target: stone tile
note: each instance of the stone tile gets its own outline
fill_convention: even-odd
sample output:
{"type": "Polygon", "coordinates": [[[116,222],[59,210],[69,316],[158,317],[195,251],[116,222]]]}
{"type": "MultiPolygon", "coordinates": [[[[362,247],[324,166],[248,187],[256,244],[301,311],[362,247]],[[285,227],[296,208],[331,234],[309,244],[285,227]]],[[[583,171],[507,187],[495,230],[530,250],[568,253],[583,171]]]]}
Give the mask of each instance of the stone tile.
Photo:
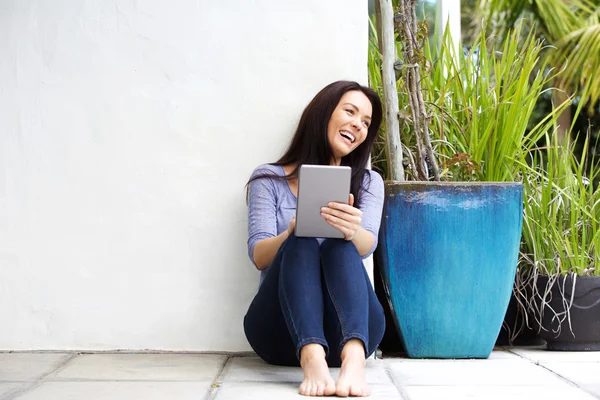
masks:
{"type": "MultiPolygon", "coordinates": [[[[516,360],[521,358],[520,356],[503,349],[499,348],[493,351],[490,356],[487,360],[516,360]]],[[[406,357],[384,357],[384,360],[398,360],[416,362],[425,362],[425,363],[433,361],[447,361],[449,360],[433,359],[419,359],[417,358],[413,359],[406,357]]],[[[463,359],[469,361],[475,361],[482,360],[484,359],[463,359]]],[[[454,359],[449,361],[455,361],[454,359]]]]}
{"type": "Polygon", "coordinates": [[[405,399],[400,393],[398,389],[392,384],[370,384],[371,394],[368,398],[380,400],[395,399],[405,399]]]}
{"type": "Polygon", "coordinates": [[[371,392],[371,396],[367,398],[380,400],[395,399],[406,399],[400,393],[398,389],[392,384],[370,384],[371,392]]]}
{"type": "Polygon", "coordinates": [[[580,386],[585,385],[592,385],[600,383],[600,362],[543,362],[539,364],[545,367],[580,386]]]}
{"type": "Polygon", "coordinates": [[[50,399],[71,400],[129,400],[133,399],[156,400],[195,400],[204,398],[211,387],[211,382],[45,382],[39,386],[18,396],[13,400],[46,400],[50,399]]]}
{"type": "Polygon", "coordinates": [[[300,383],[303,378],[303,373],[300,367],[288,367],[271,365],[256,357],[232,357],[228,362],[224,370],[222,377],[222,382],[267,382],[290,383],[300,383]]]}
{"type": "Polygon", "coordinates": [[[536,362],[600,362],[600,352],[588,351],[590,352],[573,352],[553,351],[549,351],[544,348],[514,348],[509,350],[521,356],[536,362]]]}
{"type": "Polygon", "coordinates": [[[236,400],[240,399],[251,400],[264,400],[275,399],[279,400],[294,399],[306,399],[306,397],[298,394],[298,385],[295,383],[268,383],[262,382],[234,383],[224,382],[217,390],[215,400],[236,400]]]}
{"type": "Polygon", "coordinates": [[[56,368],[71,355],[63,353],[0,353],[0,381],[33,381],[56,368]]]}
{"type": "MultiPolygon", "coordinates": [[[[366,371],[365,375],[367,383],[371,385],[378,384],[391,384],[392,382],[386,371],[385,367],[385,363],[381,360],[367,360],[367,364],[366,371]]],[[[333,379],[338,380],[340,368],[332,368],[331,372],[333,379]]]]}
{"type": "Polygon", "coordinates": [[[582,386],[582,389],[594,395],[599,398],[600,398],[600,384],[597,384],[593,385],[586,385],[582,386]]]}
{"type": "Polygon", "coordinates": [[[519,356],[508,351],[499,349],[493,351],[488,359],[489,360],[512,360],[520,358],[519,356]]]}
{"type": "Polygon", "coordinates": [[[387,361],[396,383],[403,386],[484,386],[488,385],[515,386],[542,385],[554,386],[569,385],[565,381],[551,372],[526,360],[519,359],[498,361],[482,360],[426,360],[419,362],[411,362],[391,360],[387,361]]]}
{"type": "MultiPolygon", "coordinates": [[[[215,400],[236,400],[240,399],[249,400],[267,400],[271,399],[275,400],[298,399],[307,399],[307,397],[298,394],[298,385],[293,383],[260,383],[256,382],[238,383],[226,383],[219,386],[215,400]]],[[[397,400],[403,398],[395,386],[391,384],[385,385],[371,385],[372,394],[370,398],[380,400],[385,400],[392,399],[397,400]]]]}
{"type": "Polygon", "coordinates": [[[12,383],[2,382],[4,383],[0,383],[0,400],[5,395],[17,389],[26,385],[27,384],[21,383],[12,383]]]}
{"type": "Polygon", "coordinates": [[[79,356],[69,362],[66,366],[55,373],[48,376],[47,380],[133,380],[156,381],[213,381],[222,367],[227,357],[220,355],[186,354],[89,354],[79,356]]]}
{"type": "Polygon", "coordinates": [[[436,400],[440,399],[449,400],[462,400],[466,399],[489,400],[530,400],[534,399],[555,400],[595,400],[594,397],[575,387],[565,386],[555,387],[533,386],[409,386],[402,389],[409,396],[411,400],[436,400]]]}
{"type": "MultiPolygon", "coordinates": [[[[258,357],[235,357],[230,359],[224,371],[222,380],[225,382],[286,382],[299,384],[303,379],[303,373],[300,367],[286,367],[269,365],[258,357]]],[[[369,384],[383,384],[391,382],[385,370],[385,366],[383,360],[372,360],[367,360],[366,379],[369,384]]],[[[339,368],[331,368],[332,377],[336,380],[339,375],[339,368]]]]}

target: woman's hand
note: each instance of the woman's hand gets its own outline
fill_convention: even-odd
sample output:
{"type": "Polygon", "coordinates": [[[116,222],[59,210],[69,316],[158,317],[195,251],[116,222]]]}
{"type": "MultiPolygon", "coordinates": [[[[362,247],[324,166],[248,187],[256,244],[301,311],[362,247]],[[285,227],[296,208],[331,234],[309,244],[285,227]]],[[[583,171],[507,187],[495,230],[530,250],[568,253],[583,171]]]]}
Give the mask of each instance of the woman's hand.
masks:
{"type": "Polygon", "coordinates": [[[294,216],[290,221],[287,231],[288,232],[288,236],[292,235],[294,231],[295,227],[296,217],[294,216]]]}
{"type": "Polygon", "coordinates": [[[329,224],[337,229],[344,234],[345,240],[349,241],[353,240],[360,227],[362,220],[362,211],[357,208],[353,207],[354,200],[354,196],[350,193],[349,204],[338,203],[334,202],[329,203],[328,207],[321,207],[321,215],[329,224]]]}

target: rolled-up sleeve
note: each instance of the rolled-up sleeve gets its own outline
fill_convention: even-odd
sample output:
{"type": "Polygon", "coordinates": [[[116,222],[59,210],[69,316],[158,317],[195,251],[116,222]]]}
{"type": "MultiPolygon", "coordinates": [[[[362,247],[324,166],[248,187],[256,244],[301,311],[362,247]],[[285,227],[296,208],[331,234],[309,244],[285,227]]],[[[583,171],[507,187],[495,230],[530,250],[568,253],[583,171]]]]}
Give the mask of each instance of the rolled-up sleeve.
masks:
{"type": "Polygon", "coordinates": [[[364,229],[373,234],[375,240],[373,245],[369,252],[362,257],[364,259],[371,255],[376,249],[378,242],[378,237],[383,210],[384,198],[384,185],[383,180],[377,172],[369,170],[365,175],[359,208],[363,212],[361,226],[364,229]]]}
{"type": "MultiPolygon", "coordinates": [[[[271,178],[267,177],[254,180],[249,184],[248,195],[248,256],[254,264],[254,259],[253,255],[255,245],[261,240],[273,237],[277,235],[277,218],[276,213],[277,207],[276,192],[274,184],[271,178]]],[[[251,179],[263,175],[270,175],[270,171],[266,170],[256,169],[252,175],[251,179]]]]}

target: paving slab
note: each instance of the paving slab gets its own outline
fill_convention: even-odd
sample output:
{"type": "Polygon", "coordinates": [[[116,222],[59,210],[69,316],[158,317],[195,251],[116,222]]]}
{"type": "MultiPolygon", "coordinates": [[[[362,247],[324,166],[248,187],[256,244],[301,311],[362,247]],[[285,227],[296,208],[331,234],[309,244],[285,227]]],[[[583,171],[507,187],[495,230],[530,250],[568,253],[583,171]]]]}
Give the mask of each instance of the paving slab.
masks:
{"type": "Polygon", "coordinates": [[[402,360],[386,360],[394,378],[395,384],[403,386],[519,386],[538,385],[559,386],[569,385],[565,380],[527,360],[522,359],[512,360],[423,360],[418,362],[402,360]]]}
{"type": "MultiPolygon", "coordinates": [[[[302,382],[303,378],[303,373],[301,367],[290,367],[274,366],[267,363],[257,357],[232,357],[226,365],[221,381],[226,382],[285,382],[298,384],[302,382]]],[[[366,375],[366,379],[369,384],[387,384],[392,383],[386,372],[383,360],[372,360],[367,360],[366,375]]],[[[330,371],[334,380],[338,378],[340,369],[331,367],[330,371]]]]}
{"type": "Polygon", "coordinates": [[[497,360],[516,359],[520,358],[520,356],[505,350],[494,350],[491,354],[489,358],[486,360],[497,360]]]}
{"type": "MultiPolygon", "coordinates": [[[[487,361],[510,360],[517,360],[522,359],[522,357],[509,351],[501,349],[496,349],[490,354],[489,358],[485,359],[462,359],[468,361],[482,361],[487,360],[487,361]]],[[[385,356],[384,354],[383,360],[397,360],[415,362],[421,362],[425,363],[433,361],[448,361],[443,359],[433,359],[413,358],[393,356],[385,356]]]]}
{"type": "Polygon", "coordinates": [[[46,380],[107,380],[111,381],[128,380],[159,381],[212,381],[216,377],[226,361],[227,356],[221,355],[187,354],[87,354],[78,356],[72,360],[64,367],[47,377],[46,380]]]}
{"type": "Polygon", "coordinates": [[[19,383],[13,382],[15,383],[9,383],[4,382],[0,383],[0,399],[1,399],[6,395],[22,387],[27,385],[23,383],[19,383]]]}
{"type": "MultiPolygon", "coordinates": [[[[298,386],[293,383],[281,383],[249,382],[243,383],[235,382],[227,383],[221,385],[216,392],[215,400],[236,400],[240,399],[249,400],[268,400],[307,399],[307,397],[298,394],[298,386]]],[[[393,384],[384,384],[380,385],[371,385],[372,395],[368,398],[382,400],[395,399],[393,400],[403,399],[398,390],[393,384]]]]}
{"type": "Polygon", "coordinates": [[[540,365],[553,371],[563,377],[575,383],[579,386],[590,385],[595,385],[600,383],[600,362],[542,362],[540,365]]]}
{"type": "Polygon", "coordinates": [[[11,381],[22,382],[33,381],[57,368],[72,355],[65,353],[0,353],[0,381],[11,381]]]}
{"type": "Polygon", "coordinates": [[[592,385],[586,385],[582,386],[582,389],[594,395],[598,398],[600,399],[600,384],[596,384],[592,385]]]}
{"type": "Polygon", "coordinates": [[[595,397],[575,387],[566,386],[556,387],[532,386],[411,386],[401,388],[412,400],[462,400],[466,399],[489,400],[567,400],[596,400],[595,397]]]}
{"type": "Polygon", "coordinates": [[[196,400],[204,398],[208,393],[212,382],[44,382],[39,386],[14,398],[14,400],[47,400],[51,399],[70,400],[129,400],[133,399],[156,400],[196,400]]]}
{"type": "Polygon", "coordinates": [[[588,351],[590,352],[574,352],[552,351],[546,350],[545,347],[537,347],[535,348],[516,348],[509,350],[512,352],[520,356],[536,362],[554,362],[558,361],[563,362],[600,362],[600,352],[588,351]]]}

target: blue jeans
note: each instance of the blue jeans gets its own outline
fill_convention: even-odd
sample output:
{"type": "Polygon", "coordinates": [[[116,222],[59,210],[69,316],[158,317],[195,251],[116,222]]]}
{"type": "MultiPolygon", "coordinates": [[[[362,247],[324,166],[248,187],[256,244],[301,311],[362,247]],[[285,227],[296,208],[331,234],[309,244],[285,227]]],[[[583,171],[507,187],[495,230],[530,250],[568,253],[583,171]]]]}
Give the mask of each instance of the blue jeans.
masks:
{"type": "Polygon", "coordinates": [[[358,339],[363,343],[367,357],[373,353],[383,337],[385,326],[383,309],[376,296],[357,250],[353,243],[340,239],[326,239],[320,246],[316,239],[298,237],[291,235],[280,247],[244,319],[244,328],[247,339],[257,355],[270,364],[298,367],[301,347],[314,342],[324,346],[329,367],[341,366],[341,350],[349,339],[358,339]]]}

